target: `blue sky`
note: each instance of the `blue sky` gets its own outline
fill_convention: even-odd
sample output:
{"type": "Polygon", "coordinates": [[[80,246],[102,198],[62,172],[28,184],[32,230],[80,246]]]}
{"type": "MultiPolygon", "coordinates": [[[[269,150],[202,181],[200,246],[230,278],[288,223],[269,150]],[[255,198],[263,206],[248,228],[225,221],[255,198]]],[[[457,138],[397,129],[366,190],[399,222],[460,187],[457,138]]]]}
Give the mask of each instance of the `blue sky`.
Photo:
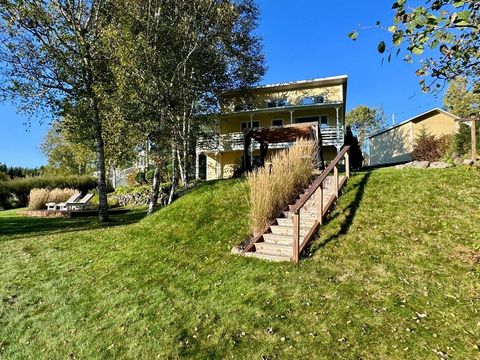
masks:
{"type": "MultiPolygon", "coordinates": [[[[396,123],[437,106],[441,106],[441,99],[421,92],[415,72],[417,66],[404,63],[401,58],[394,58],[391,63],[386,62],[382,63],[382,56],[375,51],[379,41],[388,37],[387,33],[373,29],[362,30],[359,39],[353,43],[346,35],[355,28],[372,26],[378,20],[385,24],[390,23],[393,16],[391,8],[392,0],[346,1],[304,0],[289,1],[285,0],[259,0],[262,15],[259,32],[263,39],[268,71],[262,83],[273,83],[347,74],[349,78],[347,104],[348,110],[361,104],[371,106],[383,106],[389,122],[394,114],[396,123]]],[[[3,103],[0,107],[0,162],[7,164],[32,167],[47,163],[38,148],[49,125],[39,125],[39,119],[34,119],[29,127],[25,126],[26,117],[16,114],[14,105],[3,103]]]]}

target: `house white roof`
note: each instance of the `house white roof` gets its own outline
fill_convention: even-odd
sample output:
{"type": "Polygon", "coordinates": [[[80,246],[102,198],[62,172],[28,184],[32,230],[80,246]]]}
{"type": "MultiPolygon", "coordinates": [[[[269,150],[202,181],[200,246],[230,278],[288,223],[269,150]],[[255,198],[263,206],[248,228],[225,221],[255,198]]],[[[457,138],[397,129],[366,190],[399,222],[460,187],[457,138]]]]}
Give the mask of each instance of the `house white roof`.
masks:
{"type": "Polygon", "coordinates": [[[339,84],[344,82],[348,79],[348,75],[341,75],[337,76],[312,79],[307,80],[303,80],[281,83],[276,83],[256,86],[252,89],[263,89],[279,87],[289,87],[293,86],[306,84],[311,85],[318,83],[319,84],[330,83],[334,84],[338,83],[339,84]]]}
{"type": "Polygon", "coordinates": [[[377,132],[366,137],[368,138],[372,138],[376,136],[389,131],[410,122],[413,122],[418,119],[424,116],[435,113],[442,113],[453,118],[454,119],[460,119],[459,117],[449,112],[439,108],[434,108],[425,112],[408,119],[403,121],[388,128],[377,132]]]}

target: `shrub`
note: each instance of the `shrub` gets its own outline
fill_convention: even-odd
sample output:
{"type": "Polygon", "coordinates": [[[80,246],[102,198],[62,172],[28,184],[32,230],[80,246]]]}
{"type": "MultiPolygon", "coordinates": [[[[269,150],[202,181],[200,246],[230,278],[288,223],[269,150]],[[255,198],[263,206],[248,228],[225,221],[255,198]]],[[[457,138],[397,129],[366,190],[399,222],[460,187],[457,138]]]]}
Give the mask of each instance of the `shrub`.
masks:
{"type": "Polygon", "coordinates": [[[413,150],[412,155],[413,160],[418,161],[428,161],[432,162],[441,160],[447,153],[451,145],[451,137],[447,135],[439,137],[436,137],[435,135],[428,133],[426,129],[422,127],[419,134],[416,139],[413,150]]]}
{"type": "Polygon", "coordinates": [[[344,144],[350,146],[350,167],[353,169],[358,169],[362,167],[364,158],[358,141],[358,138],[353,135],[352,131],[350,126],[347,126],[346,129],[345,139],[344,144]]]}
{"type": "Polygon", "coordinates": [[[298,140],[292,148],[279,152],[273,155],[270,160],[271,166],[259,168],[255,170],[247,175],[247,183],[249,191],[250,217],[250,222],[253,234],[258,235],[278,214],[283,209],[297,197],[300,191],[304,189],[309,183],[316,165],[316,146],[312,141],[302,140],[298,140]]]}
{"type": "Polygon", "coordinates": [[[45,205],[48,201],[48,197],[50,192],[48,189],[37,189],[35,188],[30,191],[29,195],[29,199],[28,208],[31,210],[37,210],[44,209],[45,205]]]}
{"type": "Polygon", "coordinates": [[[97,187],[97,178],[90,176],[63,176],[61,177],[40,177],[21,179],[17,179],[5,182],[0,182],[0,194],[4,192],[15,195],[18,201],[18,206],[26,206],[28,203],[29,194],[32,189],[47,189],[51,190],[57,188],[63,189],[67,188],[76,189],[81,192],[87,192],[97,187]]]}

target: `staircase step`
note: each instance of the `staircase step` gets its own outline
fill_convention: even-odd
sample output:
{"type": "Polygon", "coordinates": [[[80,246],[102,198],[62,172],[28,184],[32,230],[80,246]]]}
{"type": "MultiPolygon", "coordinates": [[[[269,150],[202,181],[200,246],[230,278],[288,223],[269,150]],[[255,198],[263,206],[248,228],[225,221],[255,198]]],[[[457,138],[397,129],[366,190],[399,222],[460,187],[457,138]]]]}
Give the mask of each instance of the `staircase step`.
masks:
{"type": "MultiPolygon", "coordinates": [[[[291,218],[277,218],[276,220],[278,225],[281,226],[293,226],[293,223],[291,218]]],[[[315,220],[311,219],[313,220],[308,219],[304,220],[301,219],[300,227],[306,227],[310,228],[314,225],[315,221],[315,220]]]]}
{"type": "MultiPolygon", "coordinates": [[[[286,235],[293,236],[293,225],[288,226],[284,226],[274,225],[269,227],[271,228],[270,229],[273,234],[286,235]]],[[[310,230],[311,226],[309,227],[305,226],[301,226],[300,229],[300,235],[302,236],[306,236],[310,230]]]]}
{"type": "Polygon", "coordinates": [[[255,252],[248,252],[244,254],[244,256],[249,257],[257,258],[269,261],[276,262],[281,262],[290,261],[292,257],[287,256],[273,255],[266,254],[255,252]]]}
{"type": "MultiPolygon", "coordinates": [[[[307,213],[302,213],[300,219],[301,223],[304,220],[308,222],[314,221],[318,218],[317,217],[316,213],[318,213],[312,209],[307,213]]],[[[291,220],[293,216],[293,212],[289,211],[284,211],[281,213],[285,216],[284,217],[291,220]]]]}
{"type": "Polygon", "coordinates": [[[293,248],[292,244],[288,245],[266,242],[260,242],[255,244],[256,252],[259,253],[270,255],[276,255],[292,257],[293,255],[293,248]]]}
{"type": "Polygon", "coordinates": [[[268,242],[269,243],[286,245],[293,246],[293,236],[291,235],[282,235],[270,233],[264,233],[263,236],[264,242],[268,242]]]}

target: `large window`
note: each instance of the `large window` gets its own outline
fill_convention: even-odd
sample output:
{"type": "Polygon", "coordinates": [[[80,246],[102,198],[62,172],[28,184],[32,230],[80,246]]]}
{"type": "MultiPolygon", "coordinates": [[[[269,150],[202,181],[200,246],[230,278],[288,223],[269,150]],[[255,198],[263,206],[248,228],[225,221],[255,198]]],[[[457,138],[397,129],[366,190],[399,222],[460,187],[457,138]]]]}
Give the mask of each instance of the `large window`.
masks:
{"type": "Polygon", "coordinates": [[[319,122],[319,123],[321,127],[325,127],[328,126],[328,115],[322,115],[318,116],[300,117],[295,118],[295,123],[304,123],[315,122],[319,122]]]}
{"type": "Polygon", "coordinates": [[[309,117],[299,117],[295,118],[295,123],[302,123],[317,122],[319,121],[319,117],[317,116],[311,116],[309,117]]]}
{"type": "Polygon", "coordinates": [[[285,99],[273,99],[267,101],[267,107],[270,108],[283,107],[288,105],[288,101],[285,99]]]}
{"type": "Polygon", "coordinates": [[[253,104],[245,103],[241,104],[239,104],[235,105],[234,110],[236,112],[244,111],[253,110],[253,104]]]}
{"type": "Polygon", "coordinates": [[[272,126],[283,126],[283,119],[273,119],[272,122],[272,126]]]}
{"type": "Polygon", "coordinates": [[[316,104],[320,104],[325,102],[324,96],[323,95],[319,95],[317,96],[310,96],[304,97],[302,101],[302,105],[309,105],[316,104]]]}
{"type": "Polygon", "coordinates": [[[260,126],[258,121],[251,121],[253,122],[247,121],[249,122],[242,122],[241,125],[241,129],[242,133],[245,129],[252,128],[256,128],[260,127],[260,126]]]}

